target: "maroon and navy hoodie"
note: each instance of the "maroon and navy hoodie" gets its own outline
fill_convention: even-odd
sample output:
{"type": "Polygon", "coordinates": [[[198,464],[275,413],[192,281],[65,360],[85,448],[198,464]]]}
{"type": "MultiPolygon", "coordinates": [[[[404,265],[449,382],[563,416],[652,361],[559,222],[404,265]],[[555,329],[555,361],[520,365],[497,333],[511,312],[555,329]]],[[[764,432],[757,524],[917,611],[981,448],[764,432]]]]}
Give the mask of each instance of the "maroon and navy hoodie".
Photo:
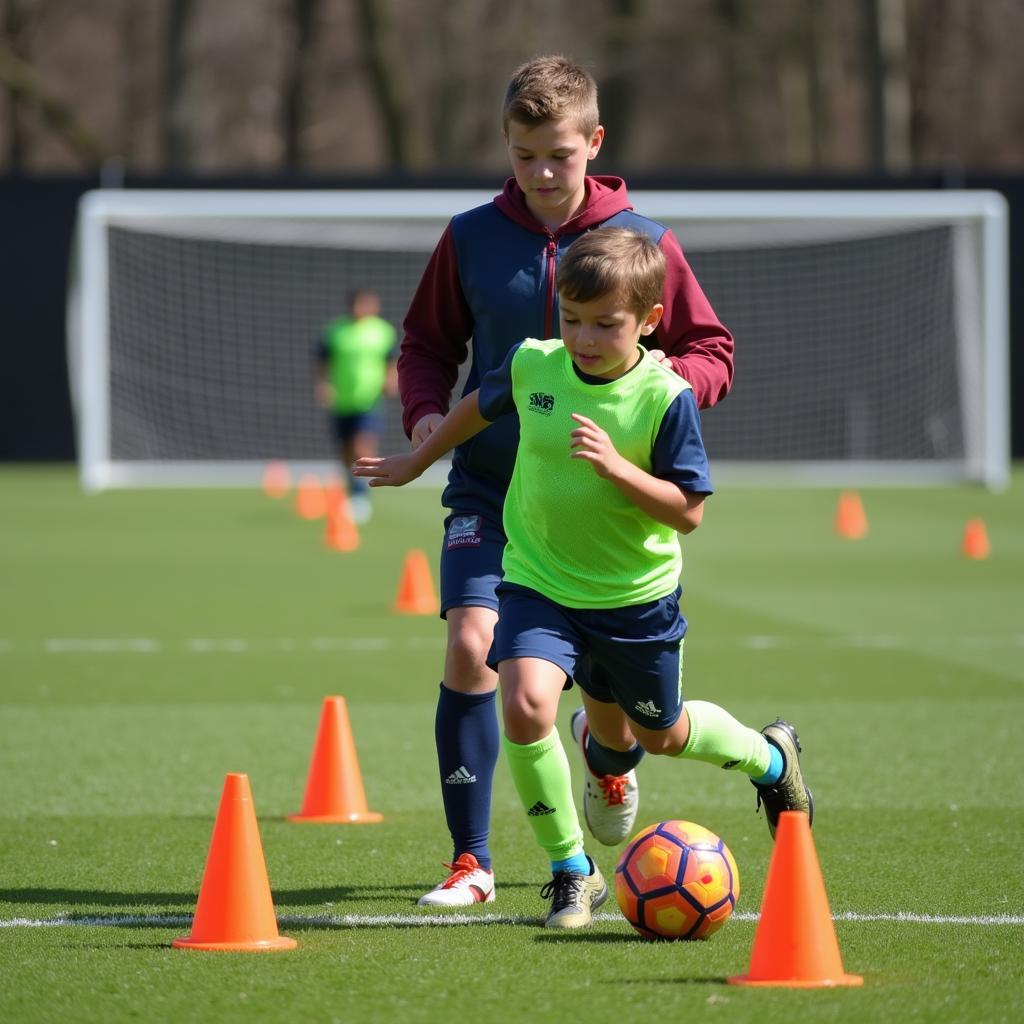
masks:
{"type": "MultiPolygon", "coordinates": [[[[585,231],[600,226],[622,226],[645,233],[659,245],[667,260],[663,315],[651,345],[666,352],[674,369],[690,383],[700,408],[712,406],[729,392],[733,373],[733,338],[718,319],[695,278],[671,229],[633,212],[622,178],[588,175],[583,209],[554,232],[538,221],[528,209],[523,192],[511,177],[492,202],[455,216],[445,230],[428,263],[407,314],[397,369],[406,435],[425,414],[447,412],[452,391],[472,340],[472,362],[464,393],[476,389],[484,375],[502,364],[509,350],[525,338],[558,337],[558,301],[554,283],[557,263],[567,247],[585,231]]],[[[441,501],[457,512],[486,514],[500,522],[501,507],[511,476],[518,439],[518,419],[512,414],[498,420],[454,452],[449,482],[441,501]]]]}

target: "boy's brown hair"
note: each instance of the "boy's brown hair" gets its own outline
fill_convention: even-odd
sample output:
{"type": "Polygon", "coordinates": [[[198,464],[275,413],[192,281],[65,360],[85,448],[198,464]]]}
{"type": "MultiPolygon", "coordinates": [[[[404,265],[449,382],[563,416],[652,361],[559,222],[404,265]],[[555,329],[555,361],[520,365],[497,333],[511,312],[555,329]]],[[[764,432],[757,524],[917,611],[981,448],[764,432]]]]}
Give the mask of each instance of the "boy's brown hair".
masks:
{"type": "Polygon", "coordinates": [[[556,287],[560,296],[571,301],[586,303],[606,295],[614,295],[638,318],[644,318],[655,305],[662,301],[666,268],[665,258],[660,249],[648,236],[626,228],[602,227],[587,232],[571,244],[560,261],[556,274],[556,287]]]}
{"type": "Polygon", "coordinates": [[[596,83],[590,74],[569,58],[561,55],[546,55],[536,57],[520,66],[513,74],[506,91],[503,112],[503,130],[507,136],[510,121],[514,120],[530,127],[549,121],[572,119],[581,134],[590,139],[599,124],[599,118],[596,83]]]}

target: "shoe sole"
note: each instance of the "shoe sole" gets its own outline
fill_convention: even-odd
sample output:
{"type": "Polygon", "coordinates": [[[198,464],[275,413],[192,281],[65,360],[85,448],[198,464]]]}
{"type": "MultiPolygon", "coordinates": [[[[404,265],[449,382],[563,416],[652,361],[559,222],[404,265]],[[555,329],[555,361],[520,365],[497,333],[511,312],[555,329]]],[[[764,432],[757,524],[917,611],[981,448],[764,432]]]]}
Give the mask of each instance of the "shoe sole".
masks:
{"type": "Polygon", "coordinates": [[[417,906],[429,907],[445,909],[449,908],[456,909],[479,905],[483,903],[491,903],[495,901],[494,893],[492,893],[483,899],[455,902],[439,902],[428,900],[424,897],[417,901],[417,906]]]}
{"type": "Polygon", "coordinates": [[[492,888],[482,899],[461,899],[457,902],[453,902],[431,899],[431,897],[435,895],[434,892],[428,893],[421,897],[417,902],[417,906],[446,907],[456,907],[473,906],[482,903],[490,903],[495,901],[495,890],[492,888]]]}

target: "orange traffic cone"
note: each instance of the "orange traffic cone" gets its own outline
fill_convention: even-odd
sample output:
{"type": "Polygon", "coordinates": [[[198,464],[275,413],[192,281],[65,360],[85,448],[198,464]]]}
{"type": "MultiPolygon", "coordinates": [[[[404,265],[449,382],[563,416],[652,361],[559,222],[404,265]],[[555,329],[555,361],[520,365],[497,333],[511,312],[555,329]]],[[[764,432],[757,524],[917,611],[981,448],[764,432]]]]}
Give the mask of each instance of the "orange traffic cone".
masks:
{"type": "Polygon", "coordinates": [[[863,983],[863,977],[845,974],[823,880],[810,829],[808,816],[803,812],[785,811],[780,814],[773,852],[771,858],[748,973],[727,978],[730,984],[743,985],[796,987],[857,986],[863,983]]]}
{"type": "Polygon", "coordinates": [[[991,550],[989,539],[984,521],[980,518],[973,518],[968,520],[965,526],[962,543],[962,552],[964,557],[975,560],[983,560],[990,556],[991,550]]]}
{"type": "Polygon", "coordinates": [[[853,491],[844,491],[839,495],[834,525],[836,533],[840,536],[849,539],[861,539],[867,535],[868,525],[862,502],[858,493],[853,491]]]}
{"type": "Polygon", "coordinates": [[[295,939],[279,936],[248,777],[240,773],[227,773],[209,850],[190,936],[173,940],[173,947],[203,950],[245,951],[275,951],[296,948],[295,939]]]}
{"type": "Polygon", "coordinates": [[[293,822],[338,823],[371,823],[383,820],[383,815],[368,810],[349,720],[345,698],[338,696],[324,698],[321,717],[312,755],[303,805],[300,813],[287,816],[293,822]]]}
{"type": "Polygon", "coordinates": [[[323,518],[326,513],[326,500],[323,487],[319,479],[315,474],[307,473],[300,477],[297,487],[295,509],[300,518],[310,520],[323,518]]]}
{"type": "Polygon", "coordinates": [[[358,532],[352,517],[348,498],[344,491],[339,488],[336,493],[329,494],[327,501],[327,523],[324,537],[324,541],[328,549],[345,552],[355,551],[359,546],[360,540],[358,532]]]}
{"type": "Polygon", "coordinates": [[[439,609],[439,602],[434,587],[427,558],[423,550],[410,550],[405,557],[396,598],[393,607],[394,611],[405,614],[424,615],[436,614],[439,609]]]}
{"type": "Polygon", "coordinates": [[[271,461],[265,468],[262,481],[262,489],[269,498],[279,499],[287,496],[291,488],[290,472],[286,463],[279,461],[271,461]]]}

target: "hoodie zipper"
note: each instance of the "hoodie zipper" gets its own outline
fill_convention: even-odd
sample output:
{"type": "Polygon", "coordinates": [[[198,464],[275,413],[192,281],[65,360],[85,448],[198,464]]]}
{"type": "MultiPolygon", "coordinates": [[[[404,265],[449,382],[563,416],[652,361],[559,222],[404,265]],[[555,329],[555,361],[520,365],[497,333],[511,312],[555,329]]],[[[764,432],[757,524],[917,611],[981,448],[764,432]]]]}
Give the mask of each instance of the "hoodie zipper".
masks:
{"type": "Polygon", "coordinates": [[[555,267],[557,252],[557,242],[554,236],[549,234],[546,247],[547,267],[547,289],[544,321],[545,325],[545,339],[554,337],[553,326],[554,300],[555,294],[555,267]]]}

